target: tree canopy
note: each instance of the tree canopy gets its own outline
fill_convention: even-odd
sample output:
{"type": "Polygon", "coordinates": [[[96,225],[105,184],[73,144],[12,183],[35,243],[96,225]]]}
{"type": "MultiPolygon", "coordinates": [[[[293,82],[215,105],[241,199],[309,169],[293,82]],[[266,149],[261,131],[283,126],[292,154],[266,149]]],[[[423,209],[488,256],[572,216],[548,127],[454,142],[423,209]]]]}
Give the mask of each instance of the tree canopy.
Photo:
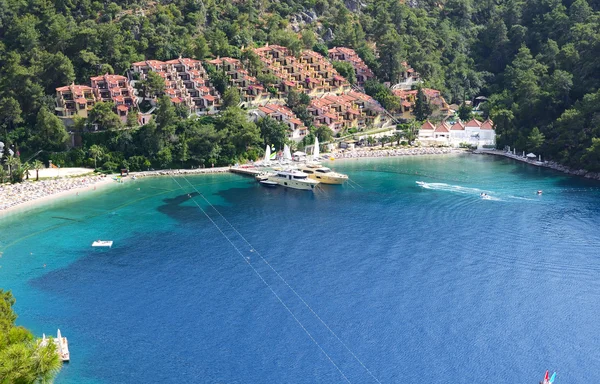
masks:
{"type": "Polygon", "coordinates": [[[43,347],[26,328],[14,325],[17,317],[12,308],[16,301],[11,292],[0,289],[0,383],[30,384],[35,383],[51,383],[56,375],[60,371],[62,364],[54,343],[50,342],[43,347]]]}
{"type": "MultiPolygon", "coordinates": [[[[510,145],[526,149],[534,127],[545,138],[537,150],[545,155],[568,165],[590,169],[597,167],[594,156],[600,136],[597,101],[600,84],[600,62],[597,58],[600,45],[600,2],[593,0],[474,1],[470,0],[422,1],[365,0],[359,4],[339,0],[235,1],[162,0],[150,2],[140,0],[27,2],[12,0],[0,0],[0,139],[8,144],[16,144],[23,154],[45,149],[57,152],[64,150],[67,137],[53,116],[55,89],[73,82],[86,83],[90,77],[108,73],[125,74],[133,62],[150,59],[170,60],[180,56],[201,59],[231,56],[246,62],[251,74],[273,91],[274,77],[264,72],[249,48],[261,46],[267,43],[284,45],[297,55],[301,49],[311,48],[325,54],[327,48],[343,46],[353,48],[377,76],[379,82],[396,83],[406,70],[406,62],[422,76],[426,87],[440,90],[449,103],[461,104],[480,95],[489,98],[483,117],[491,117],[496,125],[499,146],[510,145]]],[[[153,163],[159,151],[163,162],[169,158],[165,145],[170,149],[172,161],[198,161],[222,156],[229,161],[240,155],[241,144],[221,143],[206,153],[192,153],[196,150],[209,150],[192,132],[213,136],[224,132],[216,120],[229,121],[232,112],[224,111],[219,119],[184,122],[177,118],[172,123],[136,128],[133,118],[125,124],[133,131],[128,134],[112,133],[84,138],[84,145],[101,144],[107,148],[106,158],[117,164],[133,156],[145,156],[153,163]],[[151,137],[155,131],[162,135],[159,141],[151,137]]],[[[119,132],[124,124],[99,106],[93,115],[98,126],[119,132]]],[[[151,74],[137,86],[146,98],[163,93],[164,83],[151,74]]],[[[229,86],[224,71],[207,68],[212,83],[222,96],[229,86]]],[[[391,111],[400,106],[385,86],[371,95],[391,111]]],[[[308,125],[309,119],[303,112],[303,104],[296,104],[292,109],[308,125]]],[[[353,73],[346,64],[334,64],[352,82],[353,73]]],[[[427,107],[420,98],[417,118],[427,118],[427,107]]],[[[57,163],[70,161],[72,155],[55,155],[57,163]]],[[[236,102],[231,90],[227,96],[229,110],[236,102]]],[[[251,134],[249,148],[262,139],[251,134]]],[[[185,115],[184,111],[176,109],[175,116],[185,115]]]]}

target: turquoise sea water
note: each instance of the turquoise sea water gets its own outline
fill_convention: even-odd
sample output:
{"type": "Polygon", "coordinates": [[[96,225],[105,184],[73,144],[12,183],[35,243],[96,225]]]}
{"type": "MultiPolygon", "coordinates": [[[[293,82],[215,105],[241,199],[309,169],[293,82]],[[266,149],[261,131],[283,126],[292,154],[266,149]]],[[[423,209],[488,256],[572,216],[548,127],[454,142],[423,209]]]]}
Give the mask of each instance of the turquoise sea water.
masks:
{"type": "Polygon", "coordinates": [[[70,198],[32,211],[0,218],[0,287],[14,290],[19,323],[39,334],[60,331],[69,338],[72,362],[65,366],[56,383],[402,383],[538,383],[546,369],[558,371],[557,383],[595,383],[600,369],[600,184],[500,158],[466,155],[456,156],[337,161],[332,167],[349,174],[355,185],[325,186],[315,193],[261,187],[250,178],[231,174],[145,179],[111,187],[110,191],[70,198]],[[90,245],[96,239],[113,239],[116,245],[110,250],[93,249],[90,245]],[[492,196],[492,201],[478,197],[483,190],[492,196]]]}

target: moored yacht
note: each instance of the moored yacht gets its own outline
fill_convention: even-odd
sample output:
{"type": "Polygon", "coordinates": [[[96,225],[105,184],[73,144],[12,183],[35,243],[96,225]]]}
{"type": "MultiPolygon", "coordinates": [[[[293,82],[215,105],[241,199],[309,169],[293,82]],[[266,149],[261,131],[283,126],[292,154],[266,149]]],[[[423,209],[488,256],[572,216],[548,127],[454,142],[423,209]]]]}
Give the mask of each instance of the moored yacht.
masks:
{"type": "Polygon", "coordinates": [[[299,167],[300,170],[308,175],[309,178],[313,179],[325,184],[342,184],[348,180],[348,176],[344,174],[338,173],[331,170],[330,168],[319,165],[310,164],[306,164],[299,167]]]}
{"type": "Polygon", "coordinates": [[[297,170],[281,170],[276,172],[272,175],[269,175],[268,180],[275,182],[282,186],[291,188],[295,189],[308,190],[313,190],[319,182],[315,180],[309,179],[307,174],[304,173],[297,170]]]}

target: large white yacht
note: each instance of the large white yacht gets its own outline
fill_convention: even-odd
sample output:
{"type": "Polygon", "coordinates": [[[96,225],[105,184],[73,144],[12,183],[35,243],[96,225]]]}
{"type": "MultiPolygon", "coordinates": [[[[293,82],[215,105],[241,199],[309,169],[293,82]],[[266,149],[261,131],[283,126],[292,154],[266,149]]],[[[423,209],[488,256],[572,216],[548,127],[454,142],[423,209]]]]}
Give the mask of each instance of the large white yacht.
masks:
{"type": "Polygon", "coordinates": [[[338,173],[331,170],[330,168],[321,166],[320,164],[313,164],[307,163],[307,164],[299,166],[299,169],[304,173],[308,174],[309,178],[313,179],[325,184],[342,184],[348,180],[348,176],[344,174],[338,173]]]}
{"type": "Polygon", "coordinates": [[[281,170],[276,172],[273,174],[268,176],[268,181],[273,181],[285,187],[304,190],[313,190],[319,182],[315,180],[309,179],[307,174],[304,173],[297,170],[281,170]]]}

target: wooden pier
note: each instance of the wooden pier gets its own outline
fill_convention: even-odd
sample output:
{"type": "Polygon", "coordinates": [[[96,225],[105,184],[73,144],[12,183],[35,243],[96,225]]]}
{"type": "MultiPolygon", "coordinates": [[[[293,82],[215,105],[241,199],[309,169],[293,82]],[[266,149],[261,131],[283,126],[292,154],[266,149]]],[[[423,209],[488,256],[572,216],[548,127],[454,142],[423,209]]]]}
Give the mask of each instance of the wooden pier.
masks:
{"type": "Polygon", "coordinates": [[[255,176],[263,172],[265,171],[257,168],[250,168],[236,167],[232,167],[228,170],[233,173],[251,176],[255,176]]]}

